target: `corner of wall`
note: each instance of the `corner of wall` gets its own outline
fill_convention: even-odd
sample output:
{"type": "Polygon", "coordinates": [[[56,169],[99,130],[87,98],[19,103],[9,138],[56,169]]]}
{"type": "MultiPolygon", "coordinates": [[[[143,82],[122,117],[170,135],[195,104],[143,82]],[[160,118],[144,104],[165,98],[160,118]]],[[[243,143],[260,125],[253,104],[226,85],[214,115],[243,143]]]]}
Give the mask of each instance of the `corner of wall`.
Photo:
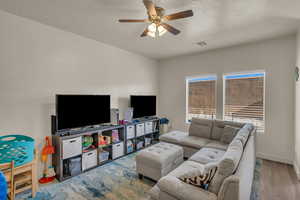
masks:
{"type": "MultiPolygon", "coordinates": [[[[294,133],[295,133],[294,137],[295,141],[294,145],[295,151],[295,156],[293,164],[294,169],[297,176],[298,180],[300,180],[300,167],[299,163],[300,155],[300,127],[299,123],[300,117],[300,106],[298,102],[300,98],[300,84],[296,82],[295,85],[295,114],[294,112],[295,120],[295,128],[294,133]]],[[[297,46],[296,53],[297,51],[296,57],[297,55],[296,66],[298,66],[299,68],[300,62],[300,29],[298,29],[297,36],[297,46]]]]}
{"type": "Polygon", "coordinates": [[[296,159],[293,163],[293,166],[298,179],[300,182],[300,170],[299,165],[296,159]]]}
{"type": "Polygon", "coordinates": [[[259,158],[268,160],[277,162],[282,163],[288,164],[292,164],[295,163],[291,160],[286,158],[273,155],[272,155],[265,153],[261,152],[257,152],[256,155],[259,158]]]}

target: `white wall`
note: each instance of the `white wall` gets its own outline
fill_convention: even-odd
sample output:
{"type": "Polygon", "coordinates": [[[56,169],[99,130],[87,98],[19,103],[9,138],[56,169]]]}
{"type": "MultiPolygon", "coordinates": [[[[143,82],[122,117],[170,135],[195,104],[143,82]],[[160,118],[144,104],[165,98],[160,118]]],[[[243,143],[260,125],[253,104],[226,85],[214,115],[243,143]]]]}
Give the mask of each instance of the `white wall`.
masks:
{"type": "Polygon", "coordinates": [[[222,110],[222,78],[223,73],[238,72],[264,69],[266,72],[266,129],[264,134],[259,134],[257,138],[257,151],[259,156],[265,158],[288,163],[292,163],[294,158],[294,77],[294,73],[296,58],[296,36],[289,36],[228,48],[216,50],[198,54],[178,57],[160,61],[159,66],[159,82],[160,86],[159,97],[159,110],[161,115],[169,117],[172,123],[172,129],[187,130],[188,125],[185,122],[185,77],[206,74],[215,74],[219,75],[217,97],[217,107],[218,111],[222,110]]]}
{"type": "Polygon", "coordinates": [[[120,107],[121,111],[128,105],[128,99],[130,94],[157,94],[158,90],[157,65],[156,61],[95,41],[67,32],[62,31],[33,21],[0,11],[0,116],[0,135],[16,133],[29,135],[35,138],[40,149],[44,136],[50,135],[50,115],[55,113],[55,94],[111,94],[112,100],[112,107],[120,107]]]}
{"type": "MultiPolygon", "coordinates": [[[[300,178],[300,80],[294,85],[296,85],[295,88],[295,152],[294,167],[298,176],[299,180],[300,178]]],[[[298,30],[297,39],[297,65],[300,69],[300,29],[298,30]]]]}

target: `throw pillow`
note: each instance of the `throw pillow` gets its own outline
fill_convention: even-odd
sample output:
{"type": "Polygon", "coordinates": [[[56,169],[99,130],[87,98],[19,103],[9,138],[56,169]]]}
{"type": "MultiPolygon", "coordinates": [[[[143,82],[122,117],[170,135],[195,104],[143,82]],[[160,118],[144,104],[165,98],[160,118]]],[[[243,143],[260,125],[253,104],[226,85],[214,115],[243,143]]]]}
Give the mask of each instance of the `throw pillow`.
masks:
{"type": "Polygon", "coordinates": [[[189,128],[189,135],[191,136],[195,136],[210,139],[211,135],[211,131],[213,122],[212,120],[204,119],[192,118],[192,120],[191,124],[189,128]]]}
{"type": "Polygon", "coordinates": [[[210,163],[205,166],[205,170],[202,171],[197,169],[192,170],[185,174],[178,177],[179,179],[180,180],[186,183],[194,186],[199,187],[203,189],[208,190],[210,183],[216,173],[217,169],[217,165],[214,163],[210,163]]]}
{"type": "Polygon", "coordinates": [[[226,125],[223,130],[223,133],[220,141],[227,144],[231,143],[231,142],[234,138],[239,130],[239,128],[227,125],[226,125]]]}

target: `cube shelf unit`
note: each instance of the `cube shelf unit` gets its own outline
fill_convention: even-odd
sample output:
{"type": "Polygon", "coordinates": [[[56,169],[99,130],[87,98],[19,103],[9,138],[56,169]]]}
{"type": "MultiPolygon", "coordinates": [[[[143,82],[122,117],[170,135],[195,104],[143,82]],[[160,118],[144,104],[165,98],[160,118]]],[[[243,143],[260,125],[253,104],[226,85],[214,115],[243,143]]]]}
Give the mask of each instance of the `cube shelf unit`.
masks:
{"type": "Polygon", "coordinates": [[[57,132],[52,137],[52,142],[55,148],[55,153],[52,157],[52,162],[55,169],[57,178],[59,181],[63,181],[101,165],[108,163],[123,156],[137,151],[158,142],[159,138],[159,118],[152,118],[150,119],[141,119],[137,122],[124,125],[110,126],[100,126],[93,128],[71,130],[63,132],[57,132]],[[131,144],[131,151],[128,151],[128,145],[131,144]]]}
{"type": "Polygon", "coordinates": [[[122,125],[118,126],[105,126],[94,128],[70,131],[68,133],[64,132],[59,132],[59,135],[52,136],[52,141],[55,148],[55,153],[52,157],[54,167],[59,181],[63,181],[70,178],[101,165],[112,161],[120,157],[124,156],[125,126],[122,125]],[[107,144],[100,144],[100,136],[104,136],[111,139],[107,144]],[[92,143],[88,148],[83,145],[86,137],[89,137],[86,139],[93,138],[92,143]],[[118,135],[118,141],[113,141],[112,137],[113,133],[118,135]]]}
{"type": "Polygon", "coordinates": [[[147,147],[156,143],[159,142],[159,137],[160,131],[159,120],[158,118],[155,118],[151,119],[141,119],[137,122],[128,124],[126,125],[125,134],[125,153],[128,154],[132,153],[147,147]]]}

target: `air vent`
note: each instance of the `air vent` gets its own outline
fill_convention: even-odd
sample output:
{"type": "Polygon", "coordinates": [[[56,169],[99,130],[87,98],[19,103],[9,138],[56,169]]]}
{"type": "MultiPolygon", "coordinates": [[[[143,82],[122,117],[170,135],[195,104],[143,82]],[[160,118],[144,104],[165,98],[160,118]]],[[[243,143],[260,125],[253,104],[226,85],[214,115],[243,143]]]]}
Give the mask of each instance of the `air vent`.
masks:
{"type": "Polygon", "coordinates": [[[207,43],[204,41],[200,41],[202,42],[199,42],[196,44],[202,47],[207,46],[207,43]]]}

